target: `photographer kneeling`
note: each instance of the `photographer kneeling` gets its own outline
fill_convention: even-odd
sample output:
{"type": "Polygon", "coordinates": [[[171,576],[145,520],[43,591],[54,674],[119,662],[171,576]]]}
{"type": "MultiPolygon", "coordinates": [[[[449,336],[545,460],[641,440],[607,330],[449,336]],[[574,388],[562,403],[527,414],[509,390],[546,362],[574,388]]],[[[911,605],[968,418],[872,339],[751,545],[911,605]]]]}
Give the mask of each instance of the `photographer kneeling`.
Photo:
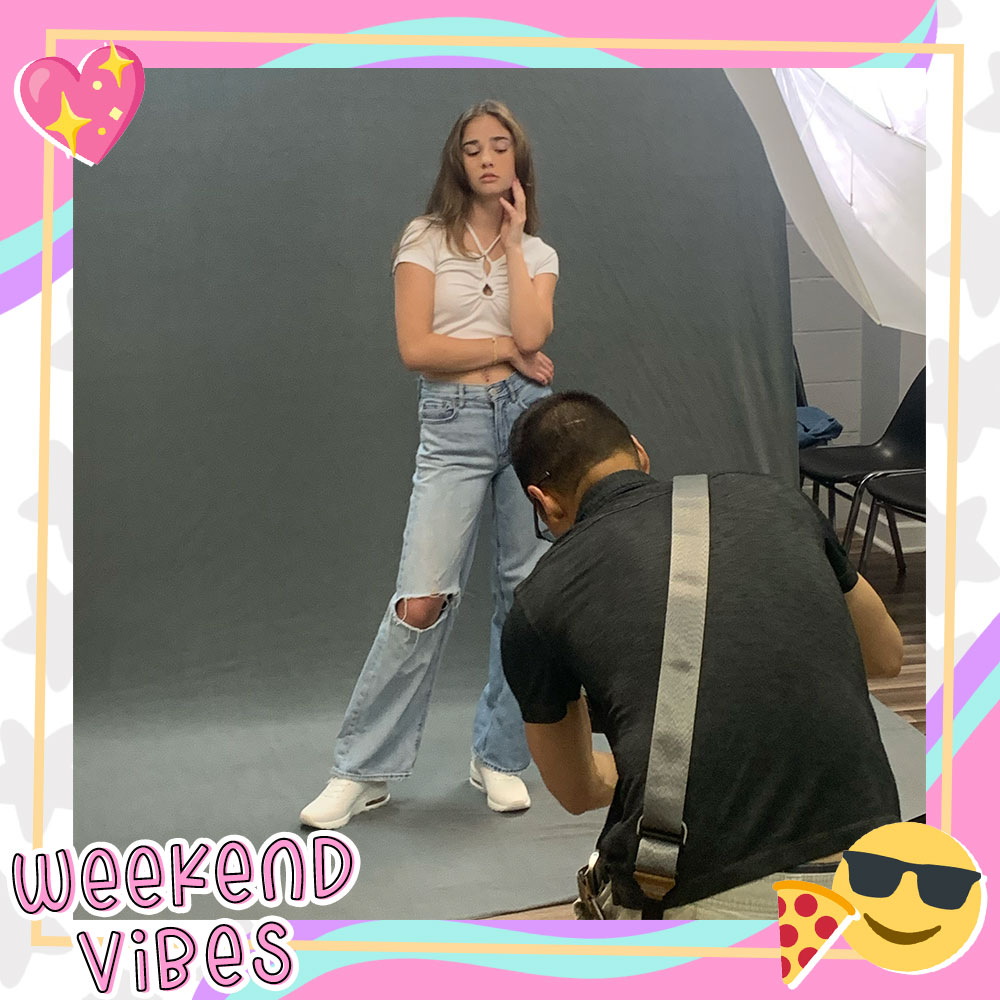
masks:
{"type": "MultiPolygon", "coordinates": [[[[793,878],[830,886],[840,852],[874,827],[900,820],[897,792],[867,691],[866,676],[896,676],[902,663],[902,638],[876,593],[854,570],[824,516],[797,489],[769,476],[738,473],[707,476],[710,517],[703,641],[699,632],[700,674],[692,693],[693,733],[680,753],[650,759],[661,667],[672,651],[663,644],[669,578],[684,581],[685,565],[671,565],[673,485],[650,478],[648,456],[620,419],[599,398],[569,391],[535,403],[514,425],[510,441],[512,462],[523,488],[556,541],[519,588],[503,631],[503,667],[525,721],[529,748],[549,791],[572,814],[610,806],[591,866],[582,875],[577,915],[616,919],[777,918],[774,879],[793,878]],[[674,843],[675,873],[665,881],[641,872],[645,893],[635,877],[641,835],[655,846],[665,841],[642,820],[648,768],[683,810],[683,836],[674,843]],[[592,715],[606,734],[612,754],[592,750],[592,715]]],[[[670,678],[659,698],[670,713],[670,678]]]]}

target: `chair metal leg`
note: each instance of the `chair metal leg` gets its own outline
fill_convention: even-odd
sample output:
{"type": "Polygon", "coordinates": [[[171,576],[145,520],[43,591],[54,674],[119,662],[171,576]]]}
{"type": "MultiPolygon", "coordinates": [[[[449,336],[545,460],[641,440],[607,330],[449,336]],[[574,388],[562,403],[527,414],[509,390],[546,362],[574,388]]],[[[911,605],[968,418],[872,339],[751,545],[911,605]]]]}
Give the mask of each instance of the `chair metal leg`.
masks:
{"type": "Polygon", "coordinates": [[[870,511],[858,564],[858,572],[862,575],[871,550],[877,526],[880,505],[873,499],[872,500],[870,511]]]}
{"type": "Polygon", "coordinates": [[[820,485],[819,481],[814,479],[812,483],[812,498],[814,503],[818,506],[819,502],[820,485]]]}
{"type": "Polygon", "coordinates": [[[836,513],[836,494],[835,487],[832,483],[828,488],[828,516],[831,526],[835,527],[836,513]]]}
{"type": "Polygon", "coordinates": [[[862,490],[858,486],[855,490],[843,538],[843,546],[845,551],[849,553],[851,548],[858,517],[860,512],[862,490]]]}
{"type": "Polygon", "coordinates": [[[895,514],[892,508],[887,506],[886,513],[893,545],[899,576],[905,575],[906,571],[906,566],[903,554],[896,521],[895,514]]]}

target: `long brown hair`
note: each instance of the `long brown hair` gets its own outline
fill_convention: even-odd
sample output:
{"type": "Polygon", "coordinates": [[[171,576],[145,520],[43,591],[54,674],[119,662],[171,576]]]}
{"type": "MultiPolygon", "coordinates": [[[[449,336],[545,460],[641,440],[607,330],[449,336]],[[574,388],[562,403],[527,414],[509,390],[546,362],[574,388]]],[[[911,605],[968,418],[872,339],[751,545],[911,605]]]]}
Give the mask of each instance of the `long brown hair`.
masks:
{"type": "MultiPolygon", "coordinates": [[[[504,103],[493,100],[485,100],[474,105],[461,114],[453,126],[443,147],[439,172],[425,209],[428,226],[437,225],[444,228],[448,243],[453,250],[465,256],[476,256],[464,248],[465,224],[470,215],[474,197],[465,169],[462,139],[466,126],[474,119],[485,116],[495,117],[511,134],[514,142],[516,175],[524,189],[526,205],[525,234],[534,235],[540,226],[535,193],[535,177],[530,143],[523,129],[504,103]]],[[[401,248],[398,243],[393,252],[394,258],[401,248]]],[[[417,239],[424,234],[425,228],[413,237],[417,239]]]]}

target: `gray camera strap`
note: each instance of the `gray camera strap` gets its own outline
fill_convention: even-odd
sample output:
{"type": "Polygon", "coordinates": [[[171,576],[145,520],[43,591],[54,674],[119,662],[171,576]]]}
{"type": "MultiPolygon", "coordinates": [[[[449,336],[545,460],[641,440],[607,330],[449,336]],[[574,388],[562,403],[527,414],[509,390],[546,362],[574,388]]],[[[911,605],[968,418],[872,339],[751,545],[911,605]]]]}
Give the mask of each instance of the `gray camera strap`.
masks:
{"type": "Polygon", "coordinates": [[[673,478],[671,551],[663,646],[651,745],[645,787],[643,810],[638,823],[639,843],[634,877],[648,900],[642,911],[643,919],[662,919],[665,896],[675,887],[679,854],[688,834],[683,818],[702,655],[707,599],[709,552],[709,500],[707,475],[692,475],[673,478]]]}

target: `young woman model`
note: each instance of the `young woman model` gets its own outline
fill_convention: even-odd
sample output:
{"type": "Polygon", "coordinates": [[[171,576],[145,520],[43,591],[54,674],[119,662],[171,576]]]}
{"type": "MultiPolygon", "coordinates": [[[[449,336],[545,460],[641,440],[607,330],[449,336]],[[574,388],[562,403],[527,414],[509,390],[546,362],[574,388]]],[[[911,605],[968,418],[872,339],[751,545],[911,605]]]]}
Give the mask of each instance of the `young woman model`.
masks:
{"type": "Polygon", "coordinates": [[[336,744],[332,776],[324,791],[300,812],[303,824],[326,829],[344,826],[352,816],[388,802],[387,780],[410,776],[417,753],[434,679],[470,570],[480,511],[488,501],[493,513],[492,617],[488,679],[474,715],[470,783],[485,793],[489,808],[503,812],[527,809],[531,801],[519,774],[530,762],[519,709],[501,671],[500,636],[515,586],[529,573],[546,546],[533,523],[532,509],[509,463],[508,436],[515,418],[533,402],[550,393],[553,363],[541,350],[553,328],[553,298],[558,272],[557,253],[538,238],[533,165],[526,135],[504,104],[488,100],[469,109],[455,123],[443,149],[440,171],[424,215],[407,226],[394,259],[395,309],[398,346],[405,367],[421,372],[419,399],[420,439],[396,588],[357,683],[336,744]]]}

